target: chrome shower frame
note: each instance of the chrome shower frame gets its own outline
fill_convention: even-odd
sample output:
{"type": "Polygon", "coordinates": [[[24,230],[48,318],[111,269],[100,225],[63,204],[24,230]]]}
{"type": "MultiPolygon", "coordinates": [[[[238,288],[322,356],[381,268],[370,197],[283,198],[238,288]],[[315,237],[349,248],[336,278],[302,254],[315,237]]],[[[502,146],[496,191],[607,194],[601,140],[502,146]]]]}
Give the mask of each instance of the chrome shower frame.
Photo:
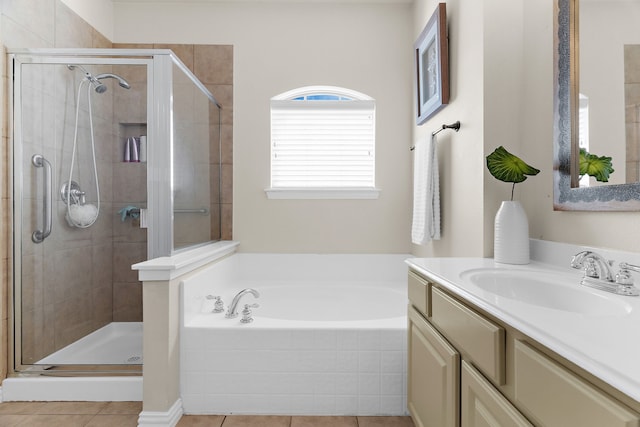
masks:
{"type": "MultiPolygon", "coordinates": [[[[9,72],[13,87],[21,87],[22,76],[19,69],[22,64],[57,64],[69,66],[96,65],[144,65],[147,71],[147,138],[154,143],[148,152],[147,171],[147,259],[171,255],[176,252],[174,245],[173,151],[174,147],[172,121],[165,118],[172,116],[173,88],[171,84],[175,66],[220,110],[220,105],[211,93],[176,56],[171,50],[165,49],[8,49],[9,72]]],[[[23,223],[23,209],[21,205],[24,189],[13,177],[22,176],[25,163],[20,149],[14,149],[15,141],[23,141],[22,129],[12,124],[22,122],[20,107],[22,101],[20,92],[10,88],[9,93],[9,130],[12,139],[9,145],[10,171],[10,185],[13,190],[14,207],[12,212],[13,236],[13,265],[9,273],[9,283],[15,283],[9,290],[10,295],[9,314],[11,324],[9,346],[10,370],[12,374],[43,373],[32,365],[22,365],[21,360],[21,322],[17,321],[21,316],[21,305],[15,301],[21,301],[22,237],[27,225],[23,223]]],[[[93,77],[99,82],[100,78],[116,78],[108,72],[93,77]]]]}

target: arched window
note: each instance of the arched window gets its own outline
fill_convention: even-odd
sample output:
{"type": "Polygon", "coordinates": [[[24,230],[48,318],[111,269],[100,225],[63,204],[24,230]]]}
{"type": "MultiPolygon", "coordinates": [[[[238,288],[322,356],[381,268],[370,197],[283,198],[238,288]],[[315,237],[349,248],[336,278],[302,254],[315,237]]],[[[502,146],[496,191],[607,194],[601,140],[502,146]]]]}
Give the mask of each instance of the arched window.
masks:
{"type": "Polygon", "coordinates": [[[270,198],[376,198],[379,191],[375,189],[375,101],[367,95],[348,89],[324,86],[296,88],[271,99],[271,188],[266,191],[270,198]]]}

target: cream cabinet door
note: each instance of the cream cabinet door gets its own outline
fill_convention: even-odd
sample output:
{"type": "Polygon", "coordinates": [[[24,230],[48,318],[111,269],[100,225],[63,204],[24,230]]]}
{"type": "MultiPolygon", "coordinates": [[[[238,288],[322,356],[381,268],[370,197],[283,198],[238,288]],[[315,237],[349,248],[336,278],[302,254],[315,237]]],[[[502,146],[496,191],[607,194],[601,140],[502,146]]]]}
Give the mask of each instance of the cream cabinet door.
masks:
{"type": "Polygon", "coordinates": [[[471,365],[463,360],[461,371],[461,427],[534,427],[530,422],[471,365]]]}
{"type": "Polygon", "coordinates": [[[417,427],[457,427],[459,423],[459,407],[460,355],[412,306],[409,310],[408,345],[408,408],[417,427]]]}

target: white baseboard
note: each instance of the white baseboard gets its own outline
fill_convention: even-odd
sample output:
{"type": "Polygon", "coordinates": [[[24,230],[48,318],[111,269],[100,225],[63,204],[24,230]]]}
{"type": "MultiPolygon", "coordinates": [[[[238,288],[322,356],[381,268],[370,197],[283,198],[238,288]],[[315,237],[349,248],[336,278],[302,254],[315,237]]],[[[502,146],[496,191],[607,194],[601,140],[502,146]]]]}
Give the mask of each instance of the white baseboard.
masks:
{"type": "Polygon", "coordinates": [[[142,411],[139,416],[138,421],[138,427],[175,427],[183,415],[182,400],[179,398],[168,411],[164,412],[150,411],[142,411]]]}

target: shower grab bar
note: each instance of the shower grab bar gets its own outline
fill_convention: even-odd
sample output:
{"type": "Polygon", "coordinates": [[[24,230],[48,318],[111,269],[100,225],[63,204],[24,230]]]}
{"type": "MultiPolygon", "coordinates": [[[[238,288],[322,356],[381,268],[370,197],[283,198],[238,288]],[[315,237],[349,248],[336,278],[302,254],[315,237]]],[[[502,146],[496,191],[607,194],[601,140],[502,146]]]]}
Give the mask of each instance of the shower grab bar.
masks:
{"type": "Polygon", "coordinates": [[[43,204],[43,230],[38,229],[32,233],[32,241],[35,243],[41,243],[50,235],[52,226],[52,178],[51,165],[49,161],[39,154],[33,155],[31,160],[33,165],[37,168],[44,167],[43,184],[44,191],[43,204]]]}
{"type": "Polygon", "coordinates": [[[210,212],[207,208],[196,208],[194,209],[174,209],[174,213],[197,213],[201,214],[206,215],[210,212]]]}

